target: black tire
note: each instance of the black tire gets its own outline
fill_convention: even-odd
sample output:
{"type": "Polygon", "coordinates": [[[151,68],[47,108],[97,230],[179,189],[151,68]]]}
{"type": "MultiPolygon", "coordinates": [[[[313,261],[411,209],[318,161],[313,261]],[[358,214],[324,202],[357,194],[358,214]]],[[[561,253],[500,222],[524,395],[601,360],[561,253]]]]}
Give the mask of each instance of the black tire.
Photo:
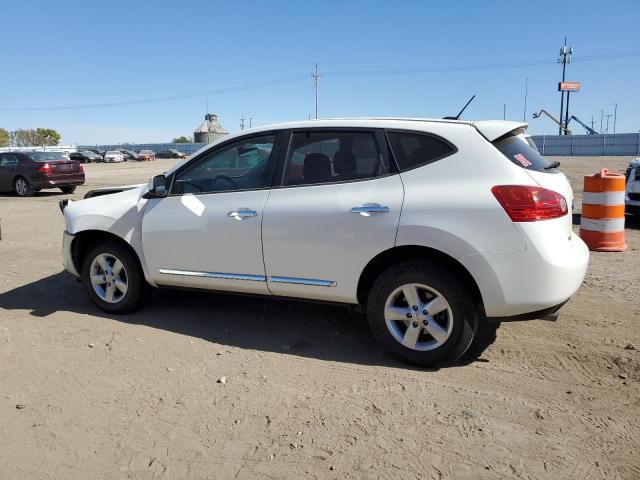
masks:
{"type": "Polygon", "coordinates": [[[64,187],[60,187],[60,189],[63,193],[67,194],[71,194],[75,192],[76,188],[76,186],[62,186],[64,187]]]}
{"type": "Polygon", "coordinates": [[[14,179],[14,190],[18,196],[23,197],[28,197],[33,196],[34,190],[26,179],[21,176],[19,176],[14,179]]]}
{"type": "MultiPolygon", "coordinates": [[[[467,350],[473,341],[478,327],[479,314],[470,294],[463,282],[448,270],[437,265],[419,261],[404,263],[390,268],[381,274],[375,282],[368,296],[367,303],[367,317],[373,336],[386,352],[408,363],[423,367],[439,364],[449,364],[459,359],[467,350]],[[432,350],[420,351],[407,347],[394,337],[387,325],[384,312],[387,300],[399,287],[410,284],[418,284],[426,286],[440,293],[450,305],[452,328],[446,341],[432,350]]],[[[419,316],[414,316],[414,320],[422,321],[419,316]]],[[[424,333],[418,338],[425,338],[424,333]]]]}
{"type": "Polygon", "coordinates": [[[84,257],[82,261],[81,276],[82,283],[86,293],[92,302],[101,309],[110,313],[121,314],[131,312],[139,306],[144,297],[145,283],[144,277],[137,259],[129,248],[115,241],[109,240],[105,240],[90,249],[84,257]],[[104,254],[116,258],[123,263],[127,288],[121,299],[114,303],[106,301],[98,295],[93,286],[91,280],[91,272],[92,264],[95,258],[104,254]]]}

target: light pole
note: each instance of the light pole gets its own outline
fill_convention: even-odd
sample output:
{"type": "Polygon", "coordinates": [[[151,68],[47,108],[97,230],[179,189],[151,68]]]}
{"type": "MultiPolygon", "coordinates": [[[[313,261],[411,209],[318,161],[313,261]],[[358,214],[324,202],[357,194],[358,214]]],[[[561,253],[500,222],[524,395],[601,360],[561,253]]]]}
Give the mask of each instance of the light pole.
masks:
{"type": "Polygon", "coordinates": [[[613,131],[614,135],[616,133],[616,129],[617,113],[617,103],[614,103],[614,116],[613,131]]]}
{"type": "Polygon", "coordinates": [[[603,111],[601,108],[600,112],[601,112],[600,128],[600,132],[602,135],[603,131],[603,111]]]}
{"type": "MultiPolygon", "coordinates": [[[[562,82],[566,81],[565,80],[565,72],[567,63],[570,63],[573,51],[573,47],[567,47],[566,42],[566,38],[565,36],[564,46],[560,50],[558,61],[559,64],[560,62],[563,66],[562,77],[562,82]]],[[[563,123],[564,97],[564,92],[565,91],[561,90],[561,99],[560,118],[559,135],[563,135],[563,125],[566,127],[567,118],[565,118],[563,123]]],[[[569,92],[567,92],[567,103],[568,101],[569,92]]],[[[566,130],[564,133],[566,134],[566,130]]],[[[568,115],[568,108],[567,113],[568,115]]]]}

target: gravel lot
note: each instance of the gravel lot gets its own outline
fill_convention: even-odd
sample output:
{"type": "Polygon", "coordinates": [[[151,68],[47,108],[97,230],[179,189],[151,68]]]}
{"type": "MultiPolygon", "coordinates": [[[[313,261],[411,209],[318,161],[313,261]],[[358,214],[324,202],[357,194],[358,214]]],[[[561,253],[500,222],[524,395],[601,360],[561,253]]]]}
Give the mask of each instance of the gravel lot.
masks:
{"type": "MultiPolygon", "coordinates": [[[[1,239],[0,246],[0,479],[356,478],[550,478],[640,478],[640,222],[629,223],[626,253],[593,253],[586,281],[555,322],[535,321],[487,325],[471,356],[458,366],[428,371],[410,368],[379,354],[361,316],[350,316],[344,308],[235,296],[166,291],[155,294],[145,309],[125,317],[110,316],[93,308],[74,279],[61,270],[60,251],[64,223],[56,202],[65,196],[55,190],[24,199],[0,194],[1,239]]],[[[86,164],[87,184],[71,197],[80,198],[89,188],[140,182],[168,168],[173,159],[146,163],[86,164]]],[[[606,166],[622,173],[629,158],[560,158],[578,194],[583,176],[606,166]]]]}

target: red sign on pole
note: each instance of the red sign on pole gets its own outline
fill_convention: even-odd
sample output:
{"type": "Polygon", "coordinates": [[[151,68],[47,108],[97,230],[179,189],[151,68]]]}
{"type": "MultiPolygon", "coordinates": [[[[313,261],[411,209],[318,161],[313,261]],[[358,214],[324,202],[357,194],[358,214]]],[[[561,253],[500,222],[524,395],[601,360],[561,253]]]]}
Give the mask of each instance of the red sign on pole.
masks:
{"type": "Polygon", "coordinates": [[[558,91],[578,92],[580,88],[580,82],[559,82],[558,87],[558,91]]]}

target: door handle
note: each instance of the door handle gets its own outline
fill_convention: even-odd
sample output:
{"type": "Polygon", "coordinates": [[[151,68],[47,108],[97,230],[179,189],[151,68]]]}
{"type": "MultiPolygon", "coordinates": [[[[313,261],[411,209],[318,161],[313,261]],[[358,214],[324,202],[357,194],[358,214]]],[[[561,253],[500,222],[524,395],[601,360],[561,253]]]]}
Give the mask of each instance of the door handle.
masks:
{"type": "Polygon", "coordinates": [[[377,204],[365,204],[365,205],[354,207],[351,210],[352,213],[357,213],[363,216],[369,216],[375,213],[387,213],[391,210],[388,206],[384,206],[377,204]]]}
{"type": "Polygon", "coordinates": [[[257,215],[257,211],[246,208],[241,208],[236,210],[235,210],[228,213],[228,216],[237,220],[241,220],[245,218],[256,217],[257,215]]]}

